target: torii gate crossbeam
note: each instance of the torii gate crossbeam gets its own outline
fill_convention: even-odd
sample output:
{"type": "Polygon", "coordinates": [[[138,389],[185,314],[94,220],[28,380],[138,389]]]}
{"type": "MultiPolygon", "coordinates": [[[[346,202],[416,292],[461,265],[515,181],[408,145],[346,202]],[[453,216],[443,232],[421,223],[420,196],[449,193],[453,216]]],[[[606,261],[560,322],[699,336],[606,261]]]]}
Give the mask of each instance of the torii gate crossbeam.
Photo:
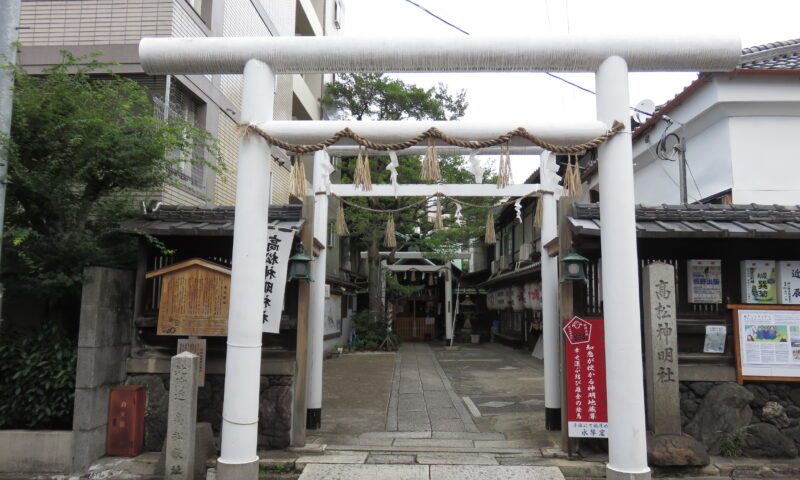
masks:
{"type": "MultiPolygon", "coordinates": [[[[337,37],[220,38],[151,38],[140,41],[140,59],[147,74],[243,74],[242,121],[252,124],[271,121],[275,73],[395,72],[544,71],[596,72],[598,119],[608,124],[615,120],[625,123],[625,130],[600,146],[599,171],[604,194],[601,204],[605,311],[609,418],[609,459],[606,478],[635,480],[650,478],[646,453],[636,246],[627,77],[630,71],[731,71],[741,57],[741,42],[734,36],[685,35],[659,35],[554,35],[517,38],[359,38],[337,37]]],[[[270,146],[261,138],[251,134],[241,140],[238,170],[227,355],[221,455],[217,463],[220,480],[258,478],[258,458],[256,453],[263,274],[267,240],[268,188],[270,146]]]]}

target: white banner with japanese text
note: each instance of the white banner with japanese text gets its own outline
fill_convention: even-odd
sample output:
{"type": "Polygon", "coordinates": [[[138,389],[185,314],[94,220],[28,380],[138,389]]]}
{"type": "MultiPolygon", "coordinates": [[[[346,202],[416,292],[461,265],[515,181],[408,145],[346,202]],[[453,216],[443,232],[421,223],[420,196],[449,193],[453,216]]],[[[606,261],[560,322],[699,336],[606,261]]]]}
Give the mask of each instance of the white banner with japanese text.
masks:
{"type": "Polygon", "coordinates": [[[262,331],[266,333],[279,333],[281,315],[283,308],[287,272],[293,239],[295,235],[294,231],[270,227],[268,234],[264,288],[264,306],[262,324],[262,331]]]}

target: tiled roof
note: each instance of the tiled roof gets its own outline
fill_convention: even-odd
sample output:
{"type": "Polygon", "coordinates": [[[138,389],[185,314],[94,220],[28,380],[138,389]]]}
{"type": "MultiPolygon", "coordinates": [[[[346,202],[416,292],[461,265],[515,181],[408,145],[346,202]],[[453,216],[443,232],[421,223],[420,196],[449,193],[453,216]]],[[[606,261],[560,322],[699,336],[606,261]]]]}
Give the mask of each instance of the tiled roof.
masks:
{"type": "Polygon", "coordinates": [[[748,70],[800,70],[800,39],[791,39],[793,40],[779,41],[757,46],[749,47],[742,50],[742,59],[738,67],[739,69],[748,70]]]}
{"type": "MultiPolygon", "coordinates": [[[[637,236],[643,238],[684,238],[688,237],[723,238],[800,238],[800,206],[743,204],[731,205],[703,204],[682,205],[636,206],[636,222],[637,236]]],[[[579,235],[600,236],[600,219],[599,204],[574,204],[573,213],[568,219],[573,232],[579,235]]]]}
{"type": "MultiPolygon", "coordinates": [[[[147,213],[138,218],[126,221],[121,224],[123,230],[133,233],[145,233],[153,235],[220,236],[229,236],[233,235],[235,211],[233,206],[205,207],[161,205],[156,211],[147,213]]],[[[303,205],[270,205],[268,214],[270,224],[287,228],[299,229],[303,223],[301,210],[303,205]]]]}

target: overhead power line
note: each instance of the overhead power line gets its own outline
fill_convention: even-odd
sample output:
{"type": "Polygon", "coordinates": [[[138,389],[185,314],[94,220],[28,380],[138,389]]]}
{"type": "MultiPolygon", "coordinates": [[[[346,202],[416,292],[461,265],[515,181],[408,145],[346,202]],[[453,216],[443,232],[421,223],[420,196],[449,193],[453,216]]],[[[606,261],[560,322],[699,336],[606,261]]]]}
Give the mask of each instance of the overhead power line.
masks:
{"type": "MultiPolygon", "coordinates": [[[[411,0],[403,0],[420,9],[430,16],[453,28],[466,35],[470,35],[470,33],[432,12],[423,6],[411,0]]],[[[543,72],[547,75],[569,85],[596,96],[596,92],[592,90],[577,84],[550,72],[543,72]]],[[[652,113],[643,111],[633,107],[628,107],[633,111],[650,116],[655,115],[652,113]]],[[[548,17],[549,15],[549,5],[548,7],[548,17]]]]}

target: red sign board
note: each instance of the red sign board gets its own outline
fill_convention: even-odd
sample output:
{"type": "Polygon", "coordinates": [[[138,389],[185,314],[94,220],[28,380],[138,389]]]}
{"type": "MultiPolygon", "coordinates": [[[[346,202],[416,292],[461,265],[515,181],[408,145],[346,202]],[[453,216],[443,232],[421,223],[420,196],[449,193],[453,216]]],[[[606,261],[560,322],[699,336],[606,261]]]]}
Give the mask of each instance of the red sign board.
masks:
{"type": "Polygon", "coordinates": [[[603,319],[583,319],[574,316],[564,327],[566,339],[566,362],[568,417],[568,437],[591,437],[608,438],[608,432],[605,359],[603,319]]]}

